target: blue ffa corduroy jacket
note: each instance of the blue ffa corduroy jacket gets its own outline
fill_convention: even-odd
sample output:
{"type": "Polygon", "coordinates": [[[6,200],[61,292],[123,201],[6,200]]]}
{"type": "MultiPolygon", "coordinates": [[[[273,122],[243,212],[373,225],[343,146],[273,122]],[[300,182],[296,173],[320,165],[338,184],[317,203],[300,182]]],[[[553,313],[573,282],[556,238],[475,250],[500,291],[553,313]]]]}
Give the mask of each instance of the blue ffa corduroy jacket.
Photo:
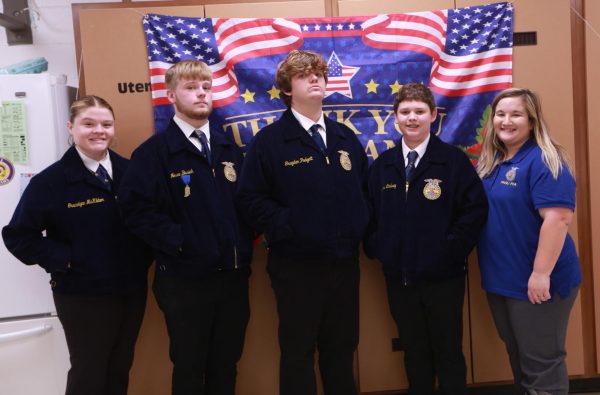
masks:
{"type": "Polygon", "coordinates": [[[387,280],[409,285],[437,281],[465,274],[466,258],[476,243],[487,218],[488,204],[482,184],[471,163],[463,152],[432,135],[425,154],[414,171],[414,176],[407,191],[405,187],[405,165],[401,144],[383,153],[372,165],[369,176],[369,195],[374,211],[373,221],[370,226],[370,235],[366,244],[366,251],[369,256],[376,256],[382,263],[387,280]]]}
{"type": "Polygon", "coordinates": [[[240,148],[219,132],[211,131],[212,168],[198,150],[182,132],[172,119],[166,130],[151,137],[134,151],[129,169],[124,180],[124,185],[119,194],[119,202],[125,222],[132,232],[141,238],[154,249],[157,263],[157,273],[201,276],[221,270],[238,268],[248,266],[252,256],[251,229],[239,221],[234,204],[234,194],[243,157],[240,148]]]}
{"type": "Polygon", "coordinates": [[[4,241],[9,251],[25,264],[41,266],[51,274],[53,291],[65,293],[125,293],[146,288],[147,268],[152,261],[143,243],[128,232],[122,222],[116,202],[115,193],[119,188],[129,161],[109,150],[113,171],[113,192],[107,190],[102,184],[85,166],[75,148],[71,147],[60,160],[33,177],[25,191],[10,222],[2,231],[4,241]]]}
{"type": "Polygon", "coordinates": [[[297,258],[352,257],[357,255],[359,243],[363,237],[368,223],[369,213],[366,198],[366,175],[368,164],[363,148],[353,132],[344,125],[325,118],[327,141],[327,156],[323,155],[312,138],[288,109],[278,121],[262,129],[256,136],[250,146],[246,156],[237,197],[239,210],[257,230],[264,233],[271,252],[281,256],[297,258]]]}

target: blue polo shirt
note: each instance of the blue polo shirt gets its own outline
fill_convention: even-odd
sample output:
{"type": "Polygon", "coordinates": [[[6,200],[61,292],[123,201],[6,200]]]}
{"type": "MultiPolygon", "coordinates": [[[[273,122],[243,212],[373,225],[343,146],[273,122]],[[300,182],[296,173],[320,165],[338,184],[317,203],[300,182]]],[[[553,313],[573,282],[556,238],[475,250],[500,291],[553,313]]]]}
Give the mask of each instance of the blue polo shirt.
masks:
{"type": "MultiPolygon", "coordinates": [[[[575,181],[565,166],[556,180],[543,162],[541,150],[533,140],[529,140],[512,159],[499,164],[489,176],[482,180],[489,202],[489,216],[477,248],[481,273],[482,287],[488,292],[522,300],[527,300],[528,281],[533,269],[533,264],[537,249],[542,219],[537,211],[542,208],[557,207],[575,208],[575,181]]],[[[581,271],[574,243],[568,233],[563,248],[551,275],[550,294],[559,293],[561,297],[566,297],[572,289],[581,283],[581,271]]]]}

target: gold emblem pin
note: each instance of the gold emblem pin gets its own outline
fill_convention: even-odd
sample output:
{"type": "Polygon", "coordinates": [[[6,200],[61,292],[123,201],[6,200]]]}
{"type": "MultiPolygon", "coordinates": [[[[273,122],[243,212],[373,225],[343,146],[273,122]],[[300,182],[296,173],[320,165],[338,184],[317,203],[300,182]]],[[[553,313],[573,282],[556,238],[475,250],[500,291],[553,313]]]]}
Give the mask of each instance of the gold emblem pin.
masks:
{"type": "Polygon", "coordinates": [[[343,169],[349,172],[352,168],[352,164],[349,155],[349,153],[343,150],[339,150],[338,153],[340,153],[340,163],[343,169]]]}
{"type": "Polygon", "coordinates": [[[506,180],[509,181],[514,181],[514,180],[516,177],[516,172],[519,168],[515,166],[508,170],[507,173],[505,175],[506,180]]]}
{"type": "Polygon", "coordinates": [[[237,174],[234,168],[234,163],[230,162],[221,162],[224,166],[224,174],[226,179],[231,182],[235,182],[237,179],[237,174]]]}
{"type": "Polygon", "coordinates": [[[426,184],[423,190],[423,193],[426,198],[430,200],[434,200],[438,199],[441,195],[442,191],[440,185],[439,185],[442,181],[443,180],[435,179],[425,179],[426,184]]]}
{"type": "Polygon", "coordinates": [[[184,190],[184,197],[189,197],[191,194],[191,189],[189,185],[185,185],[184,190]]]}

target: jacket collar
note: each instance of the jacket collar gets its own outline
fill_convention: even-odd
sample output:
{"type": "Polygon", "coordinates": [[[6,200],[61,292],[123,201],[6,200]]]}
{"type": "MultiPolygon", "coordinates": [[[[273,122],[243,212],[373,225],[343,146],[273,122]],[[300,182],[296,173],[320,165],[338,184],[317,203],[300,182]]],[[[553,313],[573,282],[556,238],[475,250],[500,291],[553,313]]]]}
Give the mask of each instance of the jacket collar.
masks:
{"type": "MultiPolygon", "coordinates": [[[[84,164],[74,146],[72,146],[64,154],[60,161],[63,165],[67,182],[71,183],[84,182],[104,190],[104,186],[84,164]]],[[[126,166],[127,160],[109,149],[109,154],[113,170],[113,185],[115,188],[119,185],[126,166]]]]}
{"type": "MultiPolygon", "coordinates": [[[[429,142],[426,150],[418,165],[414,171],[414,177],[418,177],[422,173],[426,171],[431,165],[442,165],[447,162],[448,158],[443,148],[445,143],[440,140],[435,134],[431,134],[429,142]]],[[[401,144],[400,140],[392,150],[394,150],[393,154],[386,157],[386,165],[396,167],[398,171],[404,178],[405,172],[405,163],[401,144]]]]}
{"type": "MultiPolygon", "coordinates": [[[[293,114],[289,107],[283,114],[280,119],[284,140],[288,141],[296,139],[300,139],[304,143],[318,149],[315,143],[293,114]]],[[[326,133],[327,139],[326,143],[327,147],[327,151],[332,152],[337,145],[340,139],[346,139],[346,136],[337,123],[324,115],[324,119],[326,127],[326,133]]]]}
{"type": "MultiPolygon", "coordinates": [[[[171,119],[168,127],[164,132],[169,152],[173,154],[182,151],[186,150],[199,157],[203,157],[200,152],[189,140],[184,134],[176,123],[171,119]]],[[[216,161],[219,158],[224,148],[233,144],[222,134],[211,130],[210,139],[210,148],[212,156],[216,161]]]]}

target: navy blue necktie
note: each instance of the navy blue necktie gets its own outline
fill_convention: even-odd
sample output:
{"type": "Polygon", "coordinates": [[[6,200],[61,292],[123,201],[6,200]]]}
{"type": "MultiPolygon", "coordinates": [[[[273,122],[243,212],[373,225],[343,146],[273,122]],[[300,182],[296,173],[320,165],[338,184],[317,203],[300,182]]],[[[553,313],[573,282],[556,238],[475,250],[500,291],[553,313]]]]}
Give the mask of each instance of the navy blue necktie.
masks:
{"type": "Polygon", "coordinates": [[[112,181],[106,169],[100,164],[94,174],[102,183],[110,192],[112,189],[112,181]]]}
{"type": "Polygon", "coordinates": [[[406,181],[409,182],[412,180],[412,175],[415,168],[416,161],[418,157],[418,153],[417,152],[413,150],[408,153],[407,157],[408,161],[407,165],[405,169],[406,181]]]}
{"type": "Polygon", "coordinates": [[[194,131],[194,132],[199,140],[202,148],[202,154],[207,160],[209,165],[212,166],[212,159],[211,152],[209,148],[208,141],[205,133],[200,130],[199,130],[194,131]]]}
{"type": "Polygon", "coordinates": [[[309,132],[315,142],[324,155],[327,155],[326,148],[325,144],[319,131],[320,126],[317,124],[315,124],[310,127],[309,132]]]}

